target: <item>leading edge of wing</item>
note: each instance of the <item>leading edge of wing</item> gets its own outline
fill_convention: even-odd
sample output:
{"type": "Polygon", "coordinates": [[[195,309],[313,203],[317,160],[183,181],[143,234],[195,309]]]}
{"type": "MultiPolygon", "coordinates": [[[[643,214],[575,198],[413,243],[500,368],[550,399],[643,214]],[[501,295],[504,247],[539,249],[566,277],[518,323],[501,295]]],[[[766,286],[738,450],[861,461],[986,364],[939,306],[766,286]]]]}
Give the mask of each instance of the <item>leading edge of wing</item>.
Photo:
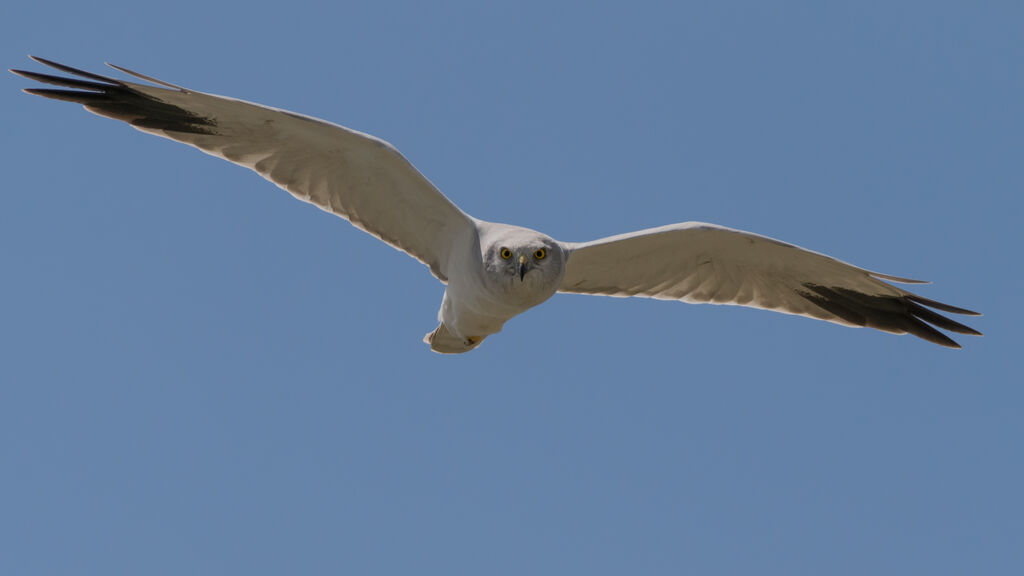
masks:
{"type": "Polygon", "coordinates": [[[689,221],[634,231],[584,242],[566,242],[562,243],[569,253],[590,247],[613,243],[643,236],[651,236],[667,232],[706,229],[738,233],[759,239],[779,246],[798,249],[802,251],[831,259],[861,271],[873,277],[904,284],[926,285],[931,283],[930,281],[914,279],[886,274],[861,268],[822,253],[811,250],[767,236],[751,232],[699,221],[689,221]]]}

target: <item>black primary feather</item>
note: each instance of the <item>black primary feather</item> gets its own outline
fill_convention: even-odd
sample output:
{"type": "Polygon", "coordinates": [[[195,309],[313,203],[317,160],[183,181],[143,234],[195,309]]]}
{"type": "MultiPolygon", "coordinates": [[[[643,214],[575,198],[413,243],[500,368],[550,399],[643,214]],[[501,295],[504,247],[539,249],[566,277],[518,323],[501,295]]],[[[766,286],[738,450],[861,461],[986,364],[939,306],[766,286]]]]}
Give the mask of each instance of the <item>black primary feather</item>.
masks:
{"type": "Polygon", "coordinates": [[[805,282],[806,291],[800,293],[803,297],[825,310],[854,325],[868,327],[895,333],[909,333],[934,343],[951,348],[960,348],[959,344],[937,330],[934,326],[957,333],[973,335],[982,335],[978,331],[945,317],[923,306],[928,306],[952,313],[974,315],[978,313],[944,304],[910,294],[899,296],[868,295],[846,288],[824,286],[805,282]]]}
{"type": "Polygon", "coordinates": [[[162,101],[135,89],[128,83],[104,76],[91,73],[37,57],[31,57],[36,61],[59,70],[88,80],[64,77],[21,70],[9,70],[16,74],[42,83],[74,89],[44,89],[32,88],[23,90],[28,93],[53,99],[78,103],[97,114],[120,120],[141,128],[196,134],[216,134],[213,129],[216,125],[213,119],[200,116],[182,108],[162,101]]]}

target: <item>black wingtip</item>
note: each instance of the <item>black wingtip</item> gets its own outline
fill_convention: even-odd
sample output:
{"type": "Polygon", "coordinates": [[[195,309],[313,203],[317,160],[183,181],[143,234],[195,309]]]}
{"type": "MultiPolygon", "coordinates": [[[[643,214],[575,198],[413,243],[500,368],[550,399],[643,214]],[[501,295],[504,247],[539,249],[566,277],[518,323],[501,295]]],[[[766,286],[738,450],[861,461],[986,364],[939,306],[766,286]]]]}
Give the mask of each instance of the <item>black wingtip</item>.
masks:
{"type": "Polygon", "coordinates": [[[62,93],[68,91],[61,91],[49,89],[25,88],[22,92],[33,95],[40,96],[48,98],[57,99],[66,99],[60,97],[57,93],[62,93]]]}
{"type": "Polygon", "coordinates": [[[980,332],[946,317],[925,306],[950,313],[977,315],[970,311],[941,303],[908,293],[891,296],[866,294],[846,288],[823,286],[805,282],[806,292],[801,292],[805,298],[849,324],[868,327],[895,333],[909,333],[928,341],[949,348],[962,348],[959,344],[941,332],[937,328],[961,334],[981,336],[980,332]]]}
{"type": "Polygon", "coordinates": [[[961,350],[962,346],[959,343],[924,323],[922,321],[923,328],[917,328],[910,330],[907,333],[937,345],[950,349],[961,350]]]}
{"type": "Polygon", "coordinates": [[[106,96],[100,93],[74,90],[41,89],[37,88],[28,88],[21,91],[30,94],[56,100],[72,102],[87,105],[105,100],[106,96]]]}
{"type": "Polygon", "coordinates": [[[28,57],[39,63],[67,73],[102,82],[118,85],[122,85],[122,82],[113,78],[96,74],[58,63],[54,61],[31,55],[28,57]]]}
{"type": "Polygon", "coordinates": [[[12,70],[10,71],[22,77],[41,83],[96,92],[101,92],[116,85],[108,83],[102,83],[52,75],[29,71],[19,70],[12,70]]]}
{"type": "Polygon", "coordinates": [[[8,71],[13,74],[23,77],[31,79],[32,72],[19,69],[10,68],[8,71]]]}
{"type": "Polygon", "coordinates": [[[145,81],[171,89],[185,92],[189,92],[186,88],[146,75],[140,73],[124,67],[113,64],[109,62],[104,62],[107,66],[126,74],[145,81]]]}
{"type": "MultiPolygon", "coordinates": [[[[19,70],[12,70],[15,74],[46,84],[59,86],[64,89],[40,88],[30,88],[22,90],[29,94],[57,100],[72,102],[83,105],[91,112],[126,122],[141,129],[197,134],[214,134],[215,119],[197,114],[184,107],[172,104],[130,83],[88,72],[35,56],[29,56],[35,61],[64,72],[75,77],[64,77],[19,70]]],[[[166,86],[171,85],[155,81],[166,86]]]]}
{"type": "Polygon", "coordinates": [[[905,297],[910,301],[943,311],[951,313],[973,316],[981,316],[982,314],[978,312],[953,306],[913,294],[909,294],[905,297]]]}

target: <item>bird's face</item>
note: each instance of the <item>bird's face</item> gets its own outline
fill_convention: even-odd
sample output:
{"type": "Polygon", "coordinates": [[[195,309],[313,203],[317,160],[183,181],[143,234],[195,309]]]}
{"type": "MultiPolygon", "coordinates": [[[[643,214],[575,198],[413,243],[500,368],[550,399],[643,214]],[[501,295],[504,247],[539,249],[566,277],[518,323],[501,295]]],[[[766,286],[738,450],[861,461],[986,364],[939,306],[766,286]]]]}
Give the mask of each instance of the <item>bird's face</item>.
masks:
{"type": "Polygon", "coordinates": [[[556,291],[564,274],[565,257],[560,245],[546,236],[536,234],[527,236],[513,235],[497,239],[488,246],[485,253],[485,265],[490,282],[502,291],[529,297],[546,299],[556,291]]]}

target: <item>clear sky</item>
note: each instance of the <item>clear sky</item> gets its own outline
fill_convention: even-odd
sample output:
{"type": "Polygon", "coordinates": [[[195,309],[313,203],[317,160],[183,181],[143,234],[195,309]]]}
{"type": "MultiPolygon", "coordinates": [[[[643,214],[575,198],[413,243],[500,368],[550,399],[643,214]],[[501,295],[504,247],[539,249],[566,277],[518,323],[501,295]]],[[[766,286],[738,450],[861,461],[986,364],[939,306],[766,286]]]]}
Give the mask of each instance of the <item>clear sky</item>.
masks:
{"type": "Polygon", "coordinates": [[[448,574],[1021,574],[1024,566],[1024,385],[1020,365],[1024,95],[1024,9],[1020,2],[710,2],[638,3],[479,2],[249,3],[231,10],[210,2],[5,2],[0,8],[2,67],[37,69],[29,53],[108,74],[107,60],[177,84],[315,115],[389,140],[466,212],[484,219],[530,226],[561,240],[580,241],[673,222],[701,220],[770,235],[877,271],[934,281],[920,294],[985,313],[971,322],[985,338],[960,337],[962,352],[918,340],[742,308],[562,295],[514,320],[474,352],[453,358],[434,355],[420,340],[434,326],[443,288],[420,263],[236,166],[60,103],[21,94],[29,82],[5,73],[0,92],[5,183],[0,198],[0,574],[448,574]]]}

